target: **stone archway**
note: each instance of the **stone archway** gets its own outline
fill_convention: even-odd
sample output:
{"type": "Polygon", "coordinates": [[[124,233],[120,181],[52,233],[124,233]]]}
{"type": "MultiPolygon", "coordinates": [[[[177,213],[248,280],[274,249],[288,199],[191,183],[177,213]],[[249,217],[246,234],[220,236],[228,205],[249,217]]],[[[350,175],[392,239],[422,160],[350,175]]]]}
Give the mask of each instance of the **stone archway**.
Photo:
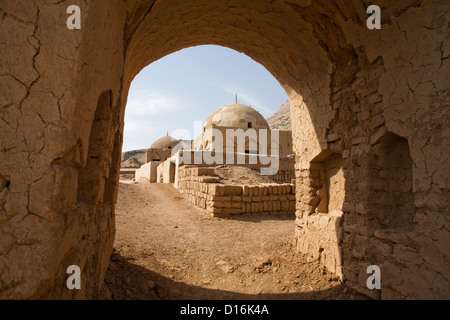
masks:
{"type": "MultiPolygon", "coordinates": [[[[401,276],[398,287],[382,289],[381,297],[449,297],[449,275],[444,263],[448,255],[449,224],[448,220],[449,174],[443,163],[448,163],[449,143],[443,131],[448,120],[449,85],[445,78],[448,67],[448,27],[449,4],[445,1],[406,1],[396,5],[387,1],[382,6],[382,30],[369,30],[366,26],[366,3],[362,1],[238,1],[181,0],[79,1],[83,17],[81,30],[68,30],[65,26],[67,8],[62,4],[7,0],[0,4],[1,32],[6,50],[0,61],[0,86],[10,89],[2,96],[0,125],[2,129],[0,168],[0,298],[98,298],[114,237],[114,210],[126,98],[131,81],[143,67],[174,51],[198,44],[217,44],[243,52],[266,67],[285,89],[290,99],[297,178],[297,228],[306,232],[315,228],[328,228],[336,234],[337,251],[327,253],[327,261],[339,261],[343,279],[356,290],[376,297],[381,295],[365,288],[366,266],[378,263],[388,265],[384,277],[401,276]],[[360,248],[375,237],[370,209],[372,185],[362,178],[370,175],[373,149],[388,130],[408,142],[413,165],[412,173],[415,213],[415,224],[405,246],[409,250],[412,267],[407,270],[395,261],[405,260],[403,247],[380,256],[374,262],[360,248]],[[312,218],[310,166],[312,161],[324,151],[342,155],[342,171],[345,178],[345,195],[342,205],[342,218],[335,223],[312,218]],[[70,291],[65,287],[66,267],[74,263],[82,268],[82,291],[70,291]],[[426,279],[412,284],[407,280],[412,277],[426,279]]],[[[314,250],[328,244],[301,238],[299,248],[303,253],[318,255],[314,250]]],[[[390,251],[396,239],[378,239],[390,251]]]]}

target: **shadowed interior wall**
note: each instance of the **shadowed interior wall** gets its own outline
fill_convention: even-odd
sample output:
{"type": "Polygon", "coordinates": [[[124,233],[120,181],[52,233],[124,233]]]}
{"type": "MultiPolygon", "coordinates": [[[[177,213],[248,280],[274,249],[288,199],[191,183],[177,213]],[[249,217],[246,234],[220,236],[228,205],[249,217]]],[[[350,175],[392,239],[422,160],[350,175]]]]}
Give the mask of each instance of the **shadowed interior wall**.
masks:
{"type": "Polygon", "coordinates": [[[380,212],[385,214],[378,219],[383,228],[392,228],[407,229],[413,227],[415,213],[413,192],[412,191],[412,162],[409,150],[408,141],[405,139],[392,134],[387,134],[384,138],[380,148],[379,164],[380,168],[379,173],[380,182],[383,183],[380,190],[386,192],[386,197],[380,194],[379,198],[382,202],[384,208],[380,208],[380,212]]]}

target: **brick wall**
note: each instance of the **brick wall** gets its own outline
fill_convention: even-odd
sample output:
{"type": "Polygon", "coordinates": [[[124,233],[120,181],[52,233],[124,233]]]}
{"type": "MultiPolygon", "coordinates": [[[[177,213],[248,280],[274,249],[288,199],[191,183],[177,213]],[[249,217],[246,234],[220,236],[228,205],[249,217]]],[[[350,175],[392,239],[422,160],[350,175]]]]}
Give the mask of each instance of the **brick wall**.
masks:
{"type": "Polygon", "coordinates": [[[278,183],[287,183],[295,179],[295,171],[293,170],[279,170],[276,175],[272,175],[268,176],[267,177],[274,181],[278,183]]]}
{"type": "Polygon", "coordinates": [[[189,201],[210,213],[216,217],[247,214],[274,215],[295,213],[295,185],[291,183],[289,184],[267,184],[255,186],[233,185],[224,185],[219,183],[220,179],[214,176],[214,168],[184,166],[179,169],[178,175],[179,179],[179,189],[189,201]]]}

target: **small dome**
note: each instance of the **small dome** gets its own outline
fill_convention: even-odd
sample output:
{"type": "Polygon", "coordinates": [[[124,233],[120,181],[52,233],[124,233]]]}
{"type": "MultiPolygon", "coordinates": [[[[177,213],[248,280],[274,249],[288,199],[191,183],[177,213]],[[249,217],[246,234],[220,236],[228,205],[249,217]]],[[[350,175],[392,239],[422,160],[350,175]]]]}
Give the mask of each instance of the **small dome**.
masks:
{"type": "Polygon", "coordinates": [[[157,140],[152,144],[150,148],[153,149],[171,149],[175,147],[176,145],[180,143],[180,141],[173,138],[167,135],[157,140]]]}
{"type": "Polygon", "coordinates": [[[269,129],[269,125],[263,116],[258,112],[249,106],[244,105],[235,103],[223,107],[214,112],[207,120],[205,128],[209,128],[213,125],[220,127],[229,127],[245,129],[249,128],[262,129],[269,129]]]}

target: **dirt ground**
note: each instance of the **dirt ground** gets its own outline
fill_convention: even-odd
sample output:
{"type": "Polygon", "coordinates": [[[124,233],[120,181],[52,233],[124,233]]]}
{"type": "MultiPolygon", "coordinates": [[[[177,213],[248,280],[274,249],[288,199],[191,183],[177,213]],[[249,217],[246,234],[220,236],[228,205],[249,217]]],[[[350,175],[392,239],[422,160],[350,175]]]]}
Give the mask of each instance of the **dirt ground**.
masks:
{"type": "Polygon", "coordinates": [[[113,299],[181,299],[185,300],[198,299],[208,299],[212,300],[229,299],[365,299],[343,284],[339,280],[320,268],[317,261],[308,262],[305,257],[295,251],[294,240],[294,216],[270,217],[251,216],[229,219],[213,218],[184,199],[181,193],[171,185],[163,184],[148,184],[120,183],[118,202],[116,208],[116,230],[115,248],[105,280],[113,299]]]}

